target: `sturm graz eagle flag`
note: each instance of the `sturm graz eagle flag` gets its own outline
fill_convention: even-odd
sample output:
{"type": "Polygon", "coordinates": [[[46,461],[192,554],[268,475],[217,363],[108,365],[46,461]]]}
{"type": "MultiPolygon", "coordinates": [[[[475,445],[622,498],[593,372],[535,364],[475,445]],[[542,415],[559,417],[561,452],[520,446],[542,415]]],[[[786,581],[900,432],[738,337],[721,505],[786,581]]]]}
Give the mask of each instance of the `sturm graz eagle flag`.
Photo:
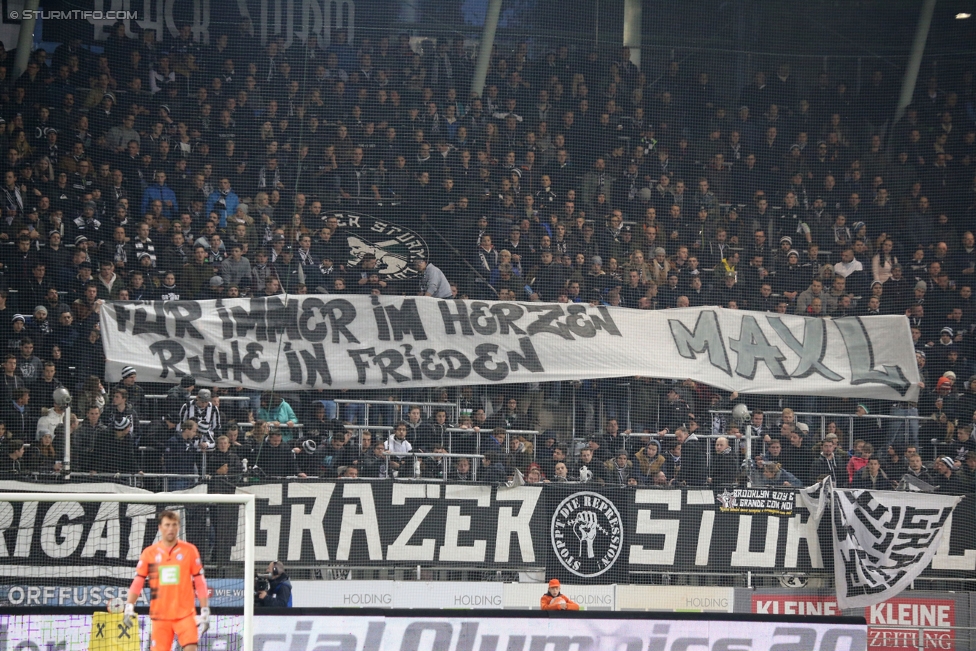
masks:
{"type": "Polygon", "coordinates": [[[338,229],[333,235],[338,257],[334,262],[355,270],[360,268],[364,257],[368,254],[375,256],[377,263],[375,268],[381,280],[388,282],[410,280],[417,276],[417,272],[410,263],[413,258],[429,258],[429,249],[423,238],[417,233],[401,225],[364,214],[346,211],[324,213],[323,220],[334,216],[338,221],[338,229]]]}

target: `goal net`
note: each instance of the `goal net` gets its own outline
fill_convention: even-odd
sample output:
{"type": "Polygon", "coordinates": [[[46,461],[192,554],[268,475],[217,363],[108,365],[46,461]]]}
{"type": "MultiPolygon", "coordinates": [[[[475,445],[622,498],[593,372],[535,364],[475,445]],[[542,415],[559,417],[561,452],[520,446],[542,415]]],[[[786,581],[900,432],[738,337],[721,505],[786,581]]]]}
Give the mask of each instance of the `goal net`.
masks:
{"type": "Polygon", "coordinates": [[[197,546],[204,561],[213,614],[210,629],[201,640],[202,649],[249,651],[253,610],[254,547],[254,497],[250,495],[159,494],[7,493],[0,495],[0,613],[0,632],[9,648],[50,648],[62,651],[106,650],[131,651],[149,647],[151,622],[148,616],[149,590],[147,585],[136,604],[139,627],[123,628],[121,611],[142,549],[158,541],[157,516],[163,510],[175,510],[180,516],[180,538],[197,546]]]}

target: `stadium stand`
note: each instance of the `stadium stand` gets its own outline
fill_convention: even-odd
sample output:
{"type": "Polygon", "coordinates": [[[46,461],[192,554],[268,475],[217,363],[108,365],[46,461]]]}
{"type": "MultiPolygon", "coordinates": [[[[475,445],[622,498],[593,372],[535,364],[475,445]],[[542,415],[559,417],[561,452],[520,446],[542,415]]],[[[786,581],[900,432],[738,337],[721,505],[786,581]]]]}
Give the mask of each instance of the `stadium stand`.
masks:
{"type": "MultiPolygon", "coordinates": [[[[559,47],[530,54],[527,43],[496,51],[482,97],[469,95],[475,60],[459,37],[420,51],[408,38],[366,37],[350,45],[339,29],[327,47],[273,38],[259,48],[243,29],[230,26],[204,46],[190,32],[133,39],[121,27],[98,49],[66,41],[52,53],[35,52],[24,76],[0,80],[3,153],[0,349],[4,352],[1,473],[26,479],[63,480],[55,387],[71,390],[75,456],[71,480],[90,474],[157,489],[193,483],[217,471],[234,483],[267,456],[261,474],[335,476],[351,464],[393,477],[389,454],[377,468],[375,442],[417,454],[416,473],[425,477],[500,482],[520,471],[529,482],[575,481],[586,458],[601,462],[591,482],[631,485],[725,485],[764,480],[770,459],[802,485],[831,473],[844,485],[878,481],[866,459],[878,457],[888,486],[908,470],[939,484],[933,464],[954,461],[943,490],[973,492],[976,447],[971,436],[976,415],[975,178],[976,130],[972,74],[924,79],[903,120],[890,124],[897,98],[895,81],[879,70],[854,94],[841,79],[822,73],[813,85],[800,84],[785,63],[762,69],[737,93],[718,90],[712,70],[674,65],[653,84],[630,63],[630,51],[559,47]],[[413,390],[267,392],[199,386],[189,377],[178,387],[141,385],[134,369],[108,387],[98,314],[105,301],[221,299],[285,294],[401,295],[587,303],[626,311],[708,305],[818,317],[904,315],[911,325],[922,382],[918,402],[734,395],[690,380],[676,383],[637,377],[552,383],[413,390]],[[379,217],[427,247],[429,261],[403,281],[403,257],[386,255],[404,236],[366,250],[343,211],[379,217]],[[753,410],[751,459],[729,411],[737,400],[753,410]],[[701,472],[682,472],[680,437],[691,435],[701,472]],[[474,473],[460,473],[439,453],[472,457],[474,473]],[[181,435],[186,420],[197,421],[198,440],[181,435]],[[408,427],[403,444],[391,433],[402,420],[408,427]]],[[[12,67],[13,52],[0,49],[0,67],[12,67]]]]}

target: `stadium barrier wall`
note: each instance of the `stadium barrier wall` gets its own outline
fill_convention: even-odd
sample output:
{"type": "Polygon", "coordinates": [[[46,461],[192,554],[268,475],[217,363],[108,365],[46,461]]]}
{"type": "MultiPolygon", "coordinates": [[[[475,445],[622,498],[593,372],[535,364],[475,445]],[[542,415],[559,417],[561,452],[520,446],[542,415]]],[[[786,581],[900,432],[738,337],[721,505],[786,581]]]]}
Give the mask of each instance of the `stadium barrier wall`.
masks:
{"type": "MultiPolygon", "coordinates": [[[[789,617],[848,616],[864,617],[867,623],[868,650],[889,651],[920,648],[935,649],[976,649],[976,638],[971,634],[976,625],[976,593],[909,591],[870,608],[844,611],[838,610],[835,597],[822,591],[768,588],[748,589],[696,586],[564,585],[562,591],[591,613],[639,611],[648,613],[687,612],[789,617]]],[[[535,583],[376,581],[295,581],[293,594],[297,610],[332,608],[369,613],[412,609],[422,604],[423,609],[466,610],[475,612],[537,610],[546,585],[535,583]]],[[[79,608],[50,609],[55,601],[48,599],[39,606],[6,607],[16,603],[6,602],[0,620],[0,651],[17,648],[26,638],[41,648],[50,641],[59,644],[66,639],[56,637],[61,629],[84,627],[90,612],[81,615],[53,614],[83,610],[79,608]],[[25,632],[24,617],[32,621],[25,632]]],[[[213,595],[227,594],[233,582],[219,579],[210,583],[213,595]]],[[[233,628],[221,614],[215,627],[216,635],[233,635],[233,628]]],[[[91,590],[87,611],[104,606],[105,601],[91,590]]],[[[33,593],[60,594],[56,587],[31,586],[33,593]]],[[[229,605],[230,599],[217,597],[216,604],[229,605]]],[[[267,648],[291,649],[277,643],[267,648]]],[[[239,603],[240,591],[233,592],[239,603]]],[[[62,606],[73,602],[60,600],[62,606]]]]}
{"type": "MultiPolygon", "coordinates": [[[[330,649],[341,651],[474,651],[493,651],[503,649],[511,651],[593,651],[625,648],[629,651],[674,651],[705,648],[743,651],[775,649],[805,649],[811,651],[867,651],[867,630],[862,618],[797,618],[739,615],[734,616],[677,614],[659,617],[618,613],[471,612],[466,614],[431,611],[396,612],[286,611],[276,614],[262,614],[254,617],[254,651],[312,651],[330,649]]],[[[148,648],[148,619],[141,616],[138,636],[115,626],[121,615],[63,614],[0,615],[0,651],[47,648],[62,651],[140,651],[148,648]]],[[[240,648],[241,616],[214,615],[209,633],[202,638],[199,651],[233,651],[240,648]]]]}

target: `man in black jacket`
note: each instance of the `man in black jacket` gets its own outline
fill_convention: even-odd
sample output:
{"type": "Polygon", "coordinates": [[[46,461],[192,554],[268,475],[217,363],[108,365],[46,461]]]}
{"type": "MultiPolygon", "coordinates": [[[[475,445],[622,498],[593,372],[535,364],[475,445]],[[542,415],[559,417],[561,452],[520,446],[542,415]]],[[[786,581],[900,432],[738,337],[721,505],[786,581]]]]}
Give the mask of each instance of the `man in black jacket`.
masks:
{"type": "Polygon", "coordinates": [[[254,465],[258,467],[269,477],[278,477],[297,476],[303,478],[307,477],[306,473],[301,472],[291,447],[282,443],[282,432],[276,428],[271,430],[267,439],[258,451],[256,460],[254,465]]]}
{"type": "Polygon", "coordinates": [[[676,485],[695,486],[706,486],[708,470],[705,444],[696,434],[690,433],[686,427],[681,426],[675,432],[678,443],[681,444],[681,464],[680,469],[674,481],[676,485]]]}
{"type": "Polygon", "coordinates": [[[496,452],[487,452],[484,456],[478,474],[478,481],[495,485],[503,483],[508,480],[506,467],[496,452]]]}
{"type": "Polygon", "coordinates": [[[668,388],[666,401],[661,408],[661,423],[664,428],[676,431],[678,427],[686,425],[691,414],[691,410],[687,402],[681,398],[676,386],[672,386],[668,388]]]}
{"type": "Polygon", "coordinates": [[[931,485],[937,485],[937,481],[935,478],[924,465],[922,458],[917,454],[910,453],[906,455],[908,463],[908,470],[905,474],[931,485]]]}
{"type": "Polygon", "coordinates": [[[836,452],[836,441],[828,438],[822,442],[820,455],[811,464],[809,475],[809,480],[815,482],[826,476],[830,476],[835,487],[843,488],[847,486],[846,462],[842,463],[836,452]]]}
{"type": "Polygon", "coordinates": [[[133,419],[128,415],[123,415],[111,419],[111,424],[106,423],[106,427],[101,432],[100,438],[95,440],[95,468],[105,473],[112,473],[135,474],[139,469],[136,447],[132,435],[133,419]]]}
{"type": "MultiPolygon", "coordinates": [[[[342,428],[332,430],[331,439],[323,441],[317,448],[310,465],[314,468],[315,475],[337,477],[340,467],[357,466],[359,462],[359,450],[356,444],[350,442],[350,432],[342,428]]],[[[362,476],[378,477],[376,473],[362,476]]],[[[382,462],[385,467],[385,456],[382,462]]],[[[376,469],[371,468],[371,473],[376,469]]]]}
{"type": "Polygon", "coordinates": [[[101,439],[105,427],[101,422],[101,409],[93,403],[85,412],[85,419],[72,435],[72,464],[71,469],[76,472],[87,472],[95,469],[95,442],[101,439]]]}
{"type": "Polygon", "coordinates": [[[166,422],[167,426],[170,430],[176,430],[182,421],[180,417],[183,410],[190,400],[190,397],[195,388],[195,378],[191,375],[184,375],[180,380],[179,385],[171,387],[166,394],[163,417],[166,422]]]}
{"type": "Polygon", "coordinates": [[[811,448],[800,431],[784,423],[783,430],[789,431],[788,436],[788,442],[783,445],[783,451],[784,457],[783,468],[798,478],[805,485],[809,483],[807,475],[813,463],[813,457],[811,448]]]}
{"type": "Polygon", "coordinates": [[[31,440],[36,428],[36,420],[33,416],[28,405],[30,398],[29,391],[25,388],[20,387],[13,390],[11,397],[3,406],[2,415],[2,420],[6,427],[8,437],[24,440],[31,440]]]}
{"type": "Polygon", "coordinates": [[[25,450],[23,441],[19,439],[13,439],[7,441],[4,447],[5,454],[0,455],[0,477],[9,477],[22,473],[21,459],[24,455],[25,450]]]}
{"type": "Polygon", "coordinates": [[[714,453],[711,459],[709,474],[709,481],[713,487],[729,486],[734,484],[739,470],[738,456],[730,445],[728,439],[723,436],[716,439],[714,445],[714,453]]]}
{"type": "Polygon", "coordinates": [[[441,407],[434,410],[433,418],[421,424],[417,432],[417,436],[415,446],[426,452],[431,450],[435,447],[441,445],[446,445],[449,441],[449,436],[446,430],[449,426],[447,423],[447,411],[441,407]]]}
{"type": "Polygon", "coordinates": [[[935,481],[938,485],[937,493],[951,495],[962,495],[965,491],[965,484],[960,474],[955,471],[954,460],[948,456],[937,458],[933,466],[935,481]]]}

